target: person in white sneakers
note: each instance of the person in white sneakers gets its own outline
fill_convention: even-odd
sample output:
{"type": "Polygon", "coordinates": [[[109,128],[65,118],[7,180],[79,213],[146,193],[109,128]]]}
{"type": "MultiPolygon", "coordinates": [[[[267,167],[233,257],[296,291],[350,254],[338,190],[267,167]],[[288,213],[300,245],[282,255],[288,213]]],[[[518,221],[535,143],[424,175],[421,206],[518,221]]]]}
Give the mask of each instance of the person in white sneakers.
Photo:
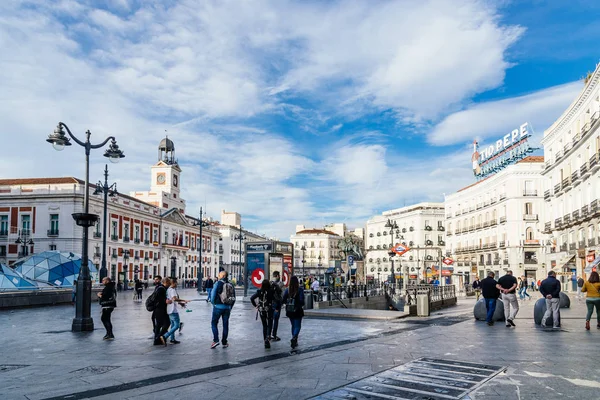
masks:
{"type": "Polygon", "coordinates": [[[169,316],[170,322],[170,327],[169,331],[164,335],[166,341],[170,336],[170,343],[175,344],[181,343],[175,339],[175,331],[179,329],[181,325],[178,307],[180,306],[185,308],[185,305],[188,301],[180,298],[177,289],[178,284],[176,278],[173,278],[170,286],[167,290],[167,312],[169,316]]]}

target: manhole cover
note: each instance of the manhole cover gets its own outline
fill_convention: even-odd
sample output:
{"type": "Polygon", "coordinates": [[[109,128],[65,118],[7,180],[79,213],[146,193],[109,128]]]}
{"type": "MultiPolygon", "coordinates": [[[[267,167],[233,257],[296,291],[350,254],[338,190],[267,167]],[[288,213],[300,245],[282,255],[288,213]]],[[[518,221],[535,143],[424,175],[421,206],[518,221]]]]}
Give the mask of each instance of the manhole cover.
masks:
{"type": "Polygon", "coordinates": [[[110,371],[114,369],[119,368],[118,366],[89,366],[77,370],[71,371],[71,373],[82,374],[102,374],[110,371]]]}
{"type": "Polygon", "coordinates": [[[0,365],[0,373],[2,372],[6,372],[18,369],[24,368],[30,366],[28,365],[19,365],[3,364],[5,365],[0,365]]]}
{"type": "Polygon", "coordinates": [[[461,399],[507,368],[499,366],[424,357],[331,391],[314,398],[331,400],[336,399],[357,400],[378,399],[443,400],[461,399]]]}

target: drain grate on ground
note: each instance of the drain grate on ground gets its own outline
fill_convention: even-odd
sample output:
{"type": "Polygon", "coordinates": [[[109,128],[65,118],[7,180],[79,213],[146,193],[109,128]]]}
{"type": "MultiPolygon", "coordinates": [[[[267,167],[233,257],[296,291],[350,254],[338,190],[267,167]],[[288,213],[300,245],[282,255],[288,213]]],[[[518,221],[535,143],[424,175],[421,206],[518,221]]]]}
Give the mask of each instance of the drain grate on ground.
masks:
{"type": "Polygon", "coordinates": [[[4,365],[0,365],[0,373],[19,369],[24,368],[30,366],[28,365],[18,365],[6,364],[2,364],[4,365]]]}
{"type": "Polygon", "coordinates": [[[102,374],[108,372],[120,367],[116,366],[89,366],[77,370],[71,371],[71,373],[78,374],[102,374]]]}
{"type": "Polygon", "coordinates": [[[395,368],[388,370],[318,396],[313,399],[332,400],[342,399],[349,400],[383,399],[402,400],[449,400],[462,399],[470,392],[476,389],[507,368],[506,367],[475,363],[424,357],[395,368]]]}

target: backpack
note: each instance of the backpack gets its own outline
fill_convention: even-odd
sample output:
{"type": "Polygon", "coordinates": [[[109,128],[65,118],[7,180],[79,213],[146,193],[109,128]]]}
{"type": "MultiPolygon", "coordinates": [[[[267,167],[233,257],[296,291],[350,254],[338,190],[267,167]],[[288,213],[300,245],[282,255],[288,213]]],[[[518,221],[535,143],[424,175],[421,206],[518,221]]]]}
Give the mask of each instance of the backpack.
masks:
{"type": "Polygon", "coordinates": [[[235,288],[234,288],[232,284],[228,282],[224,282],[221,286],[222,289],[220,293],[219,292],[219,297],[222,304],[227,305],[233,306],[236,300],[235,288]]]}
{"type": "Polygon", "coordinates": [[[156,288],[151,295],[147,297],[145,304],[147,311],[152,312],[157,308],[156,296],[157,292],[156,288]]]}
{"type": "Polygon", "coordinates": [[[269,292],[262,292],[259,297],[258,306],[258,310],[260,313],[264,313],[269,311],[271,307],[268,300],[269,294],[269,292]]]}
{"type": "Polygon", "coordinates": [[[282,299],[283,295],[282,290],[280,286],[277,282],[273,281],[271,282],[271,286],[273,289],[273,302],[280,304],[282,303],[282,299]]]}
{"type": "Polygon", "coordinates": [[[286,304],[286,313],[292,313],[296,312],[296,298],[294,297],[289,297],[286,304]]]}

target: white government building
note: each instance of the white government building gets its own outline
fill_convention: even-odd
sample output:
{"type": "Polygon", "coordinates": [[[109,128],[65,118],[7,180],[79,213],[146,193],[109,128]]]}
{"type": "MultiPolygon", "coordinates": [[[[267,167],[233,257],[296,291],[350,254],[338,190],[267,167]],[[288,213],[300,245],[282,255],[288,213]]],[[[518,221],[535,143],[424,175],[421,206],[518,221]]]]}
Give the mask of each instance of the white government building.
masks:
{"type": "Polygon", "coordinates": [[[543,279],[546,273],[545,254],[548,237],[542,231],[546,213],[543,196],[544,178],[541,174],[543,167],[543,156],[529,156],[490,176],[445,197],[447,237],[447,249],[455,262],[456,272],[462,273],[462,284],[472,282],[475,277],[484,278],[487,271],[494,271],[497,277],[503,275],[510,268],[515,276],[525,276],[536,279],[543,279]]]}
{"type": "Polygon", "coordinates": [[[600,231],[600,207],[598,203],[600,196],[600,129],[600,63],[594,72],[586,77],[582,90],[572,103],[544,134],[542,142],[546,161],[542,173],[546,180],[544,195],[548,211],[545,220],[544,230],[551,235],[551,244],[548,260],[552,268],[561,273],[583,275],[586,259],[593,260],[599,249],[600,231]]]}
{"type": "MultiPolygon", "coordinates": [[[[424,202],[409,206],[387,211],[367,221],[365,240],[366,259],[365,266],[368,279],[387,280],[392,274],[392,258],[394,263],[394,278],[400,279],[400,275],[408,273],[410,279],[419,280],[431,277],[437,266],[441,264],[440,256],[444,256],[446,236],[444,204],[424,202]],[[390,258],[389,252],[394,244],[404,244],[412,249],[401,257],[395,256],[390,258]],[[397,228],[388,227],[388,220],[396,224],[397,228]]],[[[449,273],[452,269],[446,269],[449,273]]]]}

